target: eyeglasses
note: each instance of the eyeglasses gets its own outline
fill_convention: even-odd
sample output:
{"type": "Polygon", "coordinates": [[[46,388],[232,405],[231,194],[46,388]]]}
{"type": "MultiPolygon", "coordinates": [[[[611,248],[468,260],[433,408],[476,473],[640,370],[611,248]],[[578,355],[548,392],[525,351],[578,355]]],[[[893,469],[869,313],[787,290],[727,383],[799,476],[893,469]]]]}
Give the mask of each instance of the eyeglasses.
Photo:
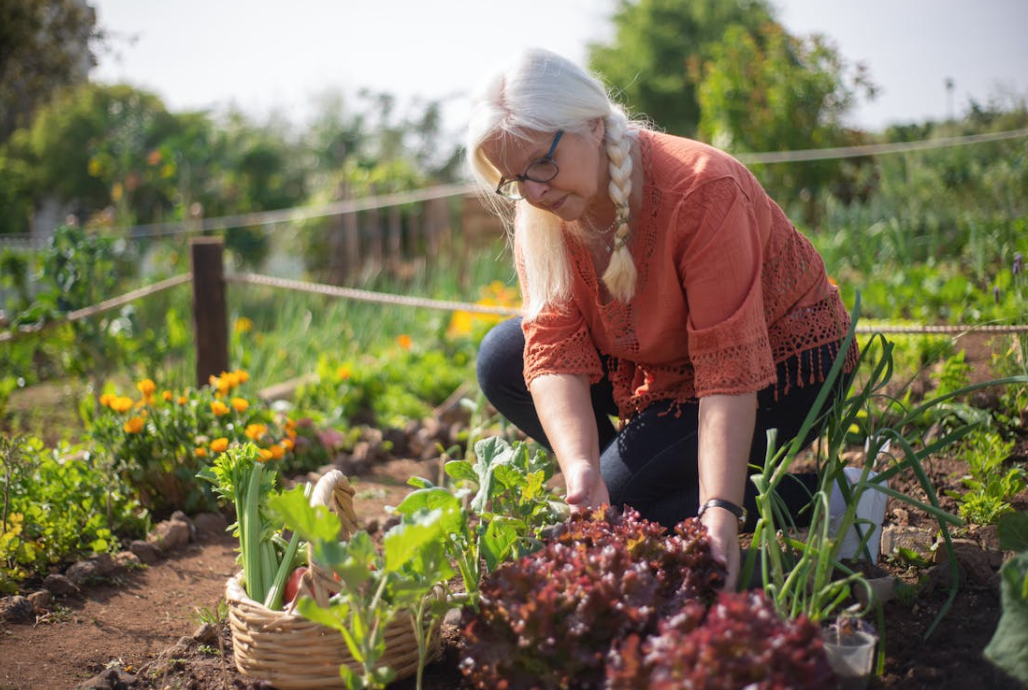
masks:
{"type": "Polygon", "coordinates": [[[531,181],[539,183],[545,183],[554,179],[559,174],[559,168],[553,159],[554,152],[563,134],[563,130],[558,130],[546,155],[529,164],[524,174],[515,177],[511,179],[501,178],[495,192],[503,197],[514,200],[520,200],[524,198],[521,189],[521,184],[527,181],[531,181]]]}

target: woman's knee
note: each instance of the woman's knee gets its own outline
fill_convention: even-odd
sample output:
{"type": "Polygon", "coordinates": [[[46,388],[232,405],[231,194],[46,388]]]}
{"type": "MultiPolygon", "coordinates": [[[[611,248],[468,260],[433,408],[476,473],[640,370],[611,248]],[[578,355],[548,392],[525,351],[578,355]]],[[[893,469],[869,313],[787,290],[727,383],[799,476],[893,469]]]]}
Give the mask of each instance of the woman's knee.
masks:
{"type": "Polygon", "coordinates": [[[476,365],[479,386],[488,398],[492,398],[495,394],[510,390],[512,386],[524,387],[523,371],[524,353],[524,338],[521,328],[521,318],[514,318],[497,325],[486,334],[479,346],[476,365]]]}

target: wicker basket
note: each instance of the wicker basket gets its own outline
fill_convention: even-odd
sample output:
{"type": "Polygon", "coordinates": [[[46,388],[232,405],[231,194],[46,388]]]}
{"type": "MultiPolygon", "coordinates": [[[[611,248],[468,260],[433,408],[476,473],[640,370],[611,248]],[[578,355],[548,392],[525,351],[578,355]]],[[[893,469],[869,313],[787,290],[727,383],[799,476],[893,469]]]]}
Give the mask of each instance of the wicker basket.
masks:
{"type": "MultiPolygon", "coordinates": [[[[226,584],[226,598],[236,666],[242,674],[270,682],[275,687],[284,690],[344,687],[338,667],[344,663],[359,674],[363,670],[352,656],[339,632],[308,620],[291,610],[273,611],[248,597],[237,574],[226,584]]],[[[398,679],[414,675],[418,665],[418,649],[410,616],[403,613],[389,623],[385,631],[386,651],[379,665],[392,667],[398,679]]],[[[356,517],[353,507],[354,490],[341,472],[333,469],[319,480],[312,493],[311,504],[327,506],[341,518],[340,540],[346,540],[356,529],[356,517]]],[[[332,589],[338,589],[339,583],[313,563],[308,550],[308,560],[312,563],[301,585],[301,594],[312,596],[319,605],[326,606],[332,589]]],[[[429,642],[429,659],[436,657],[441,646],[437,632],[429,642]]],[[[445,590],[437,587],[437,597],[445,597],[445,590]]]]}

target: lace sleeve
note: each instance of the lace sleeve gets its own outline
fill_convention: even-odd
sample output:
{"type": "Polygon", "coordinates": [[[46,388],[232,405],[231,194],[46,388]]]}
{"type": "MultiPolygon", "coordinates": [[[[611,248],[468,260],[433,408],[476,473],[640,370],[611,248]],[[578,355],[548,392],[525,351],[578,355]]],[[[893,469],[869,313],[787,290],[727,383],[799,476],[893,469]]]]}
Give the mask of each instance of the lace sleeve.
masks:
{"type": "MultiPolygon", "coordinates": [[[[546,307],[535,319],[522,321],[522,329],[525,336],[524,377],[527,385],[540,376],[551,374],[587,375],[591,384],[598,382],[604,375],[598,352],[588,331],[588,327],[578,308],[572,302],[565,305],[546,307]]],[[[518,247],[515,242],[515,261],[522,290],[524,304],[529,302],[524,274],[523,261],[518,247]]]]}

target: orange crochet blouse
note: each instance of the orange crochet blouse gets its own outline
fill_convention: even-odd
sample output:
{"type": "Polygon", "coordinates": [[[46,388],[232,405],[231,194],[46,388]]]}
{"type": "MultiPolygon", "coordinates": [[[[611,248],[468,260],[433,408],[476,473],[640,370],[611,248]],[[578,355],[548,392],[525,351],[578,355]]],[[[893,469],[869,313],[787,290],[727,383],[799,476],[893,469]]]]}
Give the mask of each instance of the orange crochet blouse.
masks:
{"type": "MultiPolygon", "coordinates": [[[[849,317],[836,288],[828,281],[823,261],[807,238],[800,234],[745,167],[726,153],[692,140],[641,130],[639,136],[644,182],[642,207],[630,245],[638,273],[635,297],[625,304],[615,299],[603,304],[598,279],[587,247],[565,234],[565,248],[573,278],[572,297],[566,304],[548,306],[536,319],[522,323],[526,341],[524,376],[527,384],[543,374],[579,374],[595,383],[603,377],[602,355],[606,357],[621,420],[626,420],[659,399],[681,403],[709,395],[754,392],[776,383],[787,392],[788,382],[777,382],[776,364],[802,352],[842,340],[849,326],[849,317]]],[[[853,347],[847,354],[846,371],[854,367],[858,351],[853,347]]],[[[811,377],[812,372],[800,372],[799,384],[811,377]]],[[[522,287],[526,285],[517,246],[522,287]]]]}

